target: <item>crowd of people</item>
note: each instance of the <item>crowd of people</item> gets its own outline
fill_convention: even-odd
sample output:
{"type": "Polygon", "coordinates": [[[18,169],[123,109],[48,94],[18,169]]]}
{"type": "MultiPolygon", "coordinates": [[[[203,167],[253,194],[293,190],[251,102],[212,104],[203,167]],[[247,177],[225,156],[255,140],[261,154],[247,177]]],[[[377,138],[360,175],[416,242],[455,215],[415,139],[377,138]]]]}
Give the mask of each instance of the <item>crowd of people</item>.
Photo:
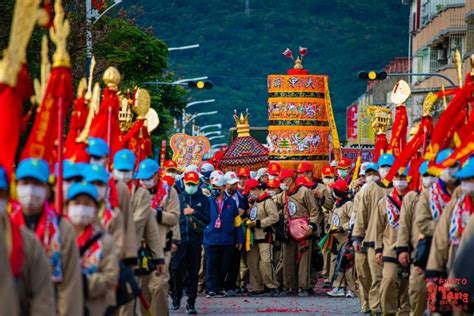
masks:
{"type": "MultiPolygon", "coordinates": [[[[472,312],[470,270],[457,259],[469,257],[474,229],[473,211],[474,187],[474,158],[470,158],[462,165],[455,163],[444,170],[438,179],[430,173],[427,161],[420,165],[421,186],[411,190],[408,168],[397,169],[392,181],[385,179],[396,159],[390,154],[382,154],[377,162],[364,163],[353,171],[353,163],[347,157],[323,168],[319,178],[313,177],[313,164],[302,162],[296,171],[283,169],[276,161],[254,172],[246,168],[224,173],[209,163],[189,166],[181,173],[174,161],[168,160],[161,167],[153,158],[138,162],[131,150],[123,149],[110,158],[108,144],[101,138],[90,138],[88,144],[89,163],[63,162],[63,214],[59,213],[54,205],[56,175],[44,160],[28,158],[18,163],[13,181],[0,169],[0,315],[133,315],[138,314],[169,315],[169,309],[179,310],[186,295],[186,313],[196,315],[196,300],[200,291],[209,298],[240,295],[295,295],[303,297],[312,295],[319,278],[331,297],[359,297],[361,313],[423,315],[428,306],[432,311],[472,312]]],[[[446,148],[437,155],[436,163],[440,163],[453,152],[446,148]]]]}

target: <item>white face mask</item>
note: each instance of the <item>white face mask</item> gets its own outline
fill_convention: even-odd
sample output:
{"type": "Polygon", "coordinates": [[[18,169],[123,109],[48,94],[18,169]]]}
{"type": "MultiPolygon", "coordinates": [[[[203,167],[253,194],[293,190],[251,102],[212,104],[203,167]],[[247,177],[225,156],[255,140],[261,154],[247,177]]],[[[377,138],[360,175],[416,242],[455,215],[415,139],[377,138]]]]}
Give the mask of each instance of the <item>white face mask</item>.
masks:
{"type": "Polygon", "coordinates": [[[106,186],[95,186],[98,192],[98,198],[97,200],[101,202],[105,199],[107,195],[107,191],[108,187],[106,186]]]}
{"type": "Polygon", "coordinates": [[[290,188],[284,183],[280,183],[280,188],[282,191],[286,191],[290,188]]]}
{"type": "Polygon", "coordinates": [[[271,180],[275,180],[277,177],[278,176],[272,175],[268,175],[268,178],[271,180]]]}
{"type": "Polygon", "coordinates": [[[343,169],[338,169],[338,175],[342,178],[347,178],[349,174],[349,170],[343,169]]]}
{"type": "Polygon", "coordinates": [[[128,183],[131,180],[133,175],[133,171],[124,171],[114,170],[113,172],[113,176],[116,180],[120,180],[126,182],[124,183],[128,183]]]}
{"type": "Polygon", "coordinates": [[[276,195],[276,191],[270,190],[268,191],[267,191],[270,197],[272,197],[276,195]]]}
{"type": "Polygon", "coordinates": [[[251,192],[250,192],[248,196],[250,199],[257,199],[257,195],[251,192]]]}
{"type": "Polygon", "coordinates": [[[328,185],[334,183],[334,178],[323,178],[322,180],[325,185],[328,185]]]}
{"type": "Polygon", "coordinates": [[[170,177],[176,180],[178,179],[176,178],[179,178],[177,173],[167,172],[166,171],[165,175],[170,177]]]}
{"type": "Polygon", "coordinates": [[[365,179],[366,182],[369,183],[378,181],[381,178],[377,175],[369,175],[371,176],[366,176],[365,179]]]}
{"type": "Polygon", "coordinates": [[[461,181],[461,188],[463,193],[470,196],[474,195],[474,182],[461,181]]]}
{"type": "Polygon", "coordinates": [[[408,186],[408,184],[406,180],[395,180],[397,179],[393,180],[393,185],[399,193],[404,191],[408,186]]]}
{"type": "Polygon", "coordinates": [[[382,179],[386,179],[385,178],[389,172],[390,171],[390,167],[382,167],[380,168],[379,169],[380,178],[382,179]]]}
{"type": "Polygon", "coordinates": [[[186,185],[185,183],[185,192],[189,195],[193,195],[197,192],[198,188],[198,185],[186,185]]]}
{"type": "Polygon", "coordinates": [[[90,162],[92,164],[96,164],[100,165],[104,167],[107,167],[107,157],[103,157],[96,159],[98,158],[91,157],[90,162]]]}
{"type": "Polygon", "coordinates": [[[68,216],[71,222],[75,225],[80,225],[78,224],[87,225],[93,223],[95,216],[95,209],[93,206],[81,205],[70,205],[68,208],[68,216]]]}
{"type": "Polygon", "coordinates": [[[425,176],[423,177],[422,178],[422,186],[425,188],[429,188],[433,184],[436,182],[436,177],[429,176],[425,176]]]}
{"type": "Polygon", "coordinates": [[[156,180],[153,176],[153,178],[145,180],[140,180],[141,185],[145,188],[147,189],[151,189],[156,186],[157,182],[157,178],[156,180]]]}
{"type": "Polygon", "coordinates": [[[444,169],[441,173],[440,178],[444,183],[449,184],[453,184],[455,181],[456,183],[456,178],[453,176],[455,172],[459,170],[459,168],[457,167],[452,167],[444,169]]]}
{"type": "Polygon", "coordinates": [[[0,199],[0,215],[5,214],[6,214],[6,209],[8,202],[8,200],[4,199],[0,199]]]}
{"type": "Polygon", "coordinates": [[[19,202],[23,208],[37,209],[41,207],[44,203],[46,199],[47,195],[47,187],[30,184],[20,185],[16,187],[19,202]]]}

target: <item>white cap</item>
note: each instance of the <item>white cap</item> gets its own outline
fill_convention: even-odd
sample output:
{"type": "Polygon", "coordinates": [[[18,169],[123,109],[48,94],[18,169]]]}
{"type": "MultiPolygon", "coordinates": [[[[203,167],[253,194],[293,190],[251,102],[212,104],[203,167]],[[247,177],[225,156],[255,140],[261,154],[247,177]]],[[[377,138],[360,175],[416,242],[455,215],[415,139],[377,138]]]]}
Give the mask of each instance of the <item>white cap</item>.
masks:
{"type": "Polygon", "coordinates": [[[214,171],[214,166],[212,164],[208,163],[204,163],[201,167],[201,173],[212,172],[214,171]]]}
{"type": "Polygon", "coordinates": [[[217,175],[211,179],[211,185],[213,185],[219,187],[223,187],[226,183],[225,177],[223,175],[219,174],[217,175]]]}
{"type": "Polygon", "coordinates": [[[258,168],[257,174],[255,178],[258,180],[263,176],[266,175],[268,175],[268,171],[267,168],[260,168],[259,170],[258,168]]]}
{"type": "Polygon", "coordinates": [[[250,171],[250,178],[255,178],[257,175],[258,174],[254,171],[250,171]]]}
{"type": "Polygon", "coordinates": [[[188,173],[189,172],[193,172],[200,173],[199,170],[199,168],[195,165],[190,165],[188,166],[187,166],[184,172],[184,174],[188,173]]]}
{"type": "Polygon", "coordinates": [[[222,176],[224,176],[224,173],[220,170],[217,170],[213,171],[210,175],[210,180],[212,181],[213,178],[219,175],[222,176]]]}
{"type": "Polygon", "coordinates": [[[235,172],[230,171],[226,173],[225,173],[224,177],[226,181],[226,183],[231,185],[239,182],[239,180],[235,172]]]}
{"type": "Polygon", "coordinates": [[[359,176],[365,176],[366,169],[368,164],[369,164],[369,162],[365,162],[363,163],[362,163],[360,167],[359,176]]]}

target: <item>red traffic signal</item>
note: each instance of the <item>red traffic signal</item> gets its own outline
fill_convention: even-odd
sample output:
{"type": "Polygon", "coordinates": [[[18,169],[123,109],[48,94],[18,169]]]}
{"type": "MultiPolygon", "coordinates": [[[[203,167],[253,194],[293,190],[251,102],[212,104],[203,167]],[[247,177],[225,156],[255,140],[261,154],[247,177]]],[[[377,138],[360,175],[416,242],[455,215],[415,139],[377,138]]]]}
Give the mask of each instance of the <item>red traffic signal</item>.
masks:
{"type": "Polygon", "coordinates": [[[385,80],[387,77],[387,72],[382,70],[383,71],[362,71],[358,73],[358,78],[361,80],[385,80]]]}

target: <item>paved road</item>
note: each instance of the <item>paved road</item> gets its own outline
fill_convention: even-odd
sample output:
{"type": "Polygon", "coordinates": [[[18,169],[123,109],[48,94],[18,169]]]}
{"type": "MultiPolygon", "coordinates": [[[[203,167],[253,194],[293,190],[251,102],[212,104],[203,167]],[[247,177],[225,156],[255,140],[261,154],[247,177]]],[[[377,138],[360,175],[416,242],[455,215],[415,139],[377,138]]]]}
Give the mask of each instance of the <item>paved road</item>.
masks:
{"type": "MultiPolygon", "coordinates": [[[[240,296],[229,298],[218,298],[208,299],[204,296],[199,296],[196,305],[199,315],[264,315],[268,314],[283,315],[358,315],[359,309],[358,298],[331,298],[324,293],[327,291],[318,287],[316,296],[302,298],[295,296],[287,297],[289,296],[269,297],[271,296],[256,297],[240,296]]],[[[173,311],[170,315],[186,315],[185,310],[186,298],[183,298],[180,311],[173,311]]]]}

